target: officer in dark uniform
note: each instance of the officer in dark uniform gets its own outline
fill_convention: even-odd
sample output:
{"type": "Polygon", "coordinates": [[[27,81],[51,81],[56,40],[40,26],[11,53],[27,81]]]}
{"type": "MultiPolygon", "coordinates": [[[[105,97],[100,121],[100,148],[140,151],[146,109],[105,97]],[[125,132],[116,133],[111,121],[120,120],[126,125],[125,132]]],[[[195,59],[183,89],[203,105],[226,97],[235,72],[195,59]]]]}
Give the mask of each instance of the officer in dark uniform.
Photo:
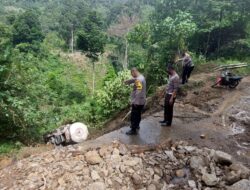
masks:
{"type": "Polygon", "coordinates": [[[173,111],[175,100],[177,95],[177,91],[179,87],[180,81],[180,79],[173,66],[171,65],[169,65],[167,69],[167,71],[169,75],[169,81],[167,87],[165,91],[165,97],[164,114],[164,120],[160,122],[163,127],[168,126],[170,127],[172,124],[173,115],[173,111]]]}
{"type": "Polygon", "coordinates": [[[138,68],[132,68],[131,70],[131,74],[133,78],[129,80],[125,81],[125,84],[130,85],[130,84],[134,84],[133,89],[131,96],[131,104],[132,108],[131,115],[131,129],[125,134],[130,135],[137,135],[137,130],[140,128],[141,116],[144,106],[146,102],[146,81],[144,77],[137,69],[138,68]]]}

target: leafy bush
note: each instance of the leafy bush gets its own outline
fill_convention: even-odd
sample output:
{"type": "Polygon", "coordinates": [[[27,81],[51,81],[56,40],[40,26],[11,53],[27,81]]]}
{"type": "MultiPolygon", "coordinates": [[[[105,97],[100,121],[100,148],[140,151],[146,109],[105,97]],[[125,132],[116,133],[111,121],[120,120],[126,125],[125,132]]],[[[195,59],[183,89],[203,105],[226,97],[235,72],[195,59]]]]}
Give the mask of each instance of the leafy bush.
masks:
{"type": "Polygon", "coordinates": [[[14,150],[17,150],[22,146],[21,143],[17,142],[16,143],[12,142],[7,142],[9,141],[1,142],[0,140],[0,154],[3,154],[8,153],[14,150]]]}
{"type": "Polygon", "coordinates": [[[221,48],[221,52],[220,53],[222,57],[229,58],[236,58],[240,60],[244,59],[245,55],[247,55],[250,50],[250,39],[246,40],[247,39],[238,39],[240,40],[233,41],[230,43],[226,45],[221,48]]]}
{"type": "Polygon", "coordinates": [[[129,77],[129,71],[124,71],[119,73],[117,77],[112,80],[106,82],[103,88],[97,92],[97,94],[95,98],[96,102],[97,110],[97,115],[101,115],[103,118],[107,118],[111,115],[124,108],[128,106],[129,104],[129,100],[130,88],[125,85],[123,81],[127,80],[129,77]]]}
{"type": "Polygon", "coordinates": [[[0,104],[1,114],[0,122],[4,124],[0,127],[1,138],[15,138],[27,143],[28,141],[41,138],[41,131],[51,130],[58,126],[58,124],[62,122],[62,110],[71,110],[68,108],[76,103],[81,103],[85,101],[88,91],[84,82],[84,78],[81,72],[76,66],[62,61],[57,57],[50,54],[42,58],[31,53],[24,53],[14,49],[15,53],[15,56],[13,56],[8,80],[6,80],[0,95],[2,100],[0,104]]]}

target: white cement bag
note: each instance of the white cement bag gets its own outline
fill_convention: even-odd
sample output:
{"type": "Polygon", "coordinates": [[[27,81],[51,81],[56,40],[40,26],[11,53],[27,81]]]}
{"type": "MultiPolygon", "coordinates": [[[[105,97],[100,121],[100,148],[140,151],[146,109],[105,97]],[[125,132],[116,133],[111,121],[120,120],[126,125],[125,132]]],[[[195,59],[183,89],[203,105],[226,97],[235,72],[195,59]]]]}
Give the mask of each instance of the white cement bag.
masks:
{"type": "Polygon", "coordinates": [[[82,123],[75,123],[71,125],[69,129],[71,140],[76,143],[80,143],[86,140],[89,134],[88,129],[86,125],[82,123]]]}

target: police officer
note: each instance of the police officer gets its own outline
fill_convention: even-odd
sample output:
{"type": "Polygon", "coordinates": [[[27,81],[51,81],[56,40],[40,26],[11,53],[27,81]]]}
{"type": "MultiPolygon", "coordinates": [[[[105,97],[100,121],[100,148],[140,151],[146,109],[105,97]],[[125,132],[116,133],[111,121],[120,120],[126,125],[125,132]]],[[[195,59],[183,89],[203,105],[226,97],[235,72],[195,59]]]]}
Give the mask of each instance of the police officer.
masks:
{"type": "Polygon", "coordinates": [[[172,124],[173,115],[173,111],[175,100],[177,95],[177,91],[179,87],[180,81],[179,77],[174,68],[172,65],[169,65],[167,69],[167,71],[169,75],[169,81],[166,89],[164,93],[165,93],[165,97],[164,112],[164,120],[160,122],[163,127],[168,126],[170,127],[172,124]]]}
{"type": "Polygon", "coordinates": [[[187,53],[189,52],[183,52],[182,54],[182,58],[177,61],[177,62],[182,61],[182,65],[183,69],[182,74],[182,84],[188,83],[188,79],[190,78],[191,74],[194,69],[194,64],[193,62],[190,54],[187,53]]]}
{"type": "Polygon", "coordinates": [[[133,78],[129,80],[125,81],[126,86],[127,85],[134,84],[133,89],[131,96],[131,104],[132,108],[131,115],[131,129],[125,134],[130,135],[137,135],[137,130],[141,129],[140,128],[141,116],[144,106],[146,102],[146,81],[143,75],[141,74],[140,73],[137,68],[132,68],[131,70],[131,74],[133,78]]]}

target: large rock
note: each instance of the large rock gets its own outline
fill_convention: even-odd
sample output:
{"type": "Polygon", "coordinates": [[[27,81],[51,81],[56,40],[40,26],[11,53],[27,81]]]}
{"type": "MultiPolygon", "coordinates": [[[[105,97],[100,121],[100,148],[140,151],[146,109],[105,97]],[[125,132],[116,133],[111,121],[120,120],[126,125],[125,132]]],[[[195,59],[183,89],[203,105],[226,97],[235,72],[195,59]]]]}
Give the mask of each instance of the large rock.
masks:
{"type": "Polygon", "coordinates": [[[153,178],[154,182],[159,183],[159,182],[161,178],[161,177],[156,174],[153,176],[153,178]]]}
{"type": "Polygon", "coordinates": [[[140,163],[141,163],[141,159],[136,157],[128,160],[126,160],[124,161],[124,165],[127,166],[133,167],[140,163]]]}
{"type": "Polygon", "coordinates": [[[7,158],[3,158],[5,159],[0,160],[0,170],[11,165],[13,161],[14,160],[7,158]]]}
{"type": "Polygon", "coordinates": [[[142,183],[142,179],[141,178],[138,174],[134,173],[132,177],[133,183],[136,185],[140,185],[142,183]]]}
{"type": "Polygon", "coordinates": [[[241,179],[245,179],[249,178],[250,174],[250,169],[249,169],[243,165],[239,163],[235,163],[230,166],[230,170],[231,170],[239,174],[241,179]]]}
{"type": "Polygon", "coordinates": [[[226,183],[229,185],[231,185],[237,182],[241,179],[240,174],[239,172],[232,171],[226,174],[226,183]]]}
{"type": "Polygon", "coordinates": [[[104,183],[102,182],[96,182],[91,184],[86,188],[89,190],[105,190],[106,188],[104,183]]]}
{"type": "Polygon", "coordinates": [[[147,189],[148,190],[157,190],[156,186],[154,184],[150,184],[147,189]]]}
{"type": "Polygon", "coordinates": [[[154,169],[153,169],[155,174],[159,175],[161,178],[163,176],[163,172],[161,168],[159,167],[154,167],[154,169]]]}
{"type": "Polygon", "coordinates": [[[93,170],[92,172],[91,170],[91,177],[94,181],[100,179],[100,177],[97,171],[93,170]]]}
{"type": "Polygon", "coordinates": [[[123,144],[122,143],[119,147],[120,154],[122,155],[126,155],[128,152],[128,151],[127,147],[123,144]]]}
{"type": "Polygon", "coordinates": [[[194,170],[197,170],[205,166],[206,165],[204,159],[201,157],[197,156],[193,156],[192,158],[191,156],[190,163],[190,168],[194,170]]]}
{"type": "Polygon", "coordinates": [[[249,190],[250,188],[250,181],[245,179],[242,180],[229,187],[227,187],[227,190],[249,190]]]}
{"type": "Polygon", "coordinates": [[[170,161],[175,162],[177,161],[177,159],[174,155],[173,151],[165,151],[166,156],[167,154],[168,159],[170,159],[170,161]]]}
{"type": "Polygon", "coordinates": [[[102,159],[99,155],[97,151],[90,151],[85,154],[85,159],[87,163],[92,165],[101,163],[102,161],[102,159]]]}
{"type": "Polygon", "coordinates": [[[196,182],[193,180],[188,180],[189,187],[195,189],[196,187],[196,182]]]}
{"type": "Polygon", "coordinates": [[[215,162],[221,164],[229,165],[232,164],[232,156],[224,152],[220,151],[215,151],[214,158],[215,162]]]}
{"type": "Polygon", "coordinates": [[[208,186],[214,186],[218,184],[219,180],[216,176],[217,175],[213,174],[203,173],[202,177],[202,181],[208,186]]]}
{"type": "Polygon", "coordinates": [[[182,178],[186,176],[186,171],[185,173],[184,169],[179,169],[181,170],[176,170],[176,172],[175,172],[177,177],[182,178]]]}
{"type": "Polygon", "coordinates": [[[115,155],[120,155],[120,151],[116,148],[114,148],[112,154],[115,155]]]}
{"type": "Polygon", "coordinates": [[[188,152],[192,152],[198,149],[196,148],[198,147],[190,146],[185,146],[184,149],[188,152]]]}
{"type": "Polygon", "coordinates": [[[110,155],[112,151],[112,148],[109,146],[104,146],[100,148],[99,153],[101,157],[104,157],[110,155]]]}

